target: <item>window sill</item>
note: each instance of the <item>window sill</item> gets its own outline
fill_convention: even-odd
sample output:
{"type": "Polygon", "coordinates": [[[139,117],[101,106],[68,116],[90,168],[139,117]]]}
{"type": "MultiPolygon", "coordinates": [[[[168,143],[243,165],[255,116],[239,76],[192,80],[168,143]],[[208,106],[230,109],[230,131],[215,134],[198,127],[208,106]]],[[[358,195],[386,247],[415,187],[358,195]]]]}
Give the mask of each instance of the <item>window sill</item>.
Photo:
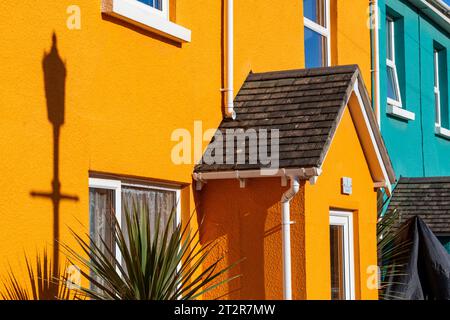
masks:
{"type": "Polygon", "coordinates": [[[435,134],[446,139],[450,140],[450,130],[442,127],[438,125],[435,125],[435,134]]]}
{"type": "Polygon", "coordinates": [[[401,119],[404,120],[409,120],[414,121],[415,119],[415,113],[411,112],[399,107],[391,105],[388,104],[387,108],[387,112],[388,114],[401,119]]]}
{"type": "Polygon", "coordinates": [[[147,30],[157,33],[157,34],[177,42],[182,43],[191,42],[191,30],[185,28],[170,21],[161,15],[155,14],[154,9],[134,0],[103,0],[102,5],[102,13],[113,16],[120,19],[147,30]]]}

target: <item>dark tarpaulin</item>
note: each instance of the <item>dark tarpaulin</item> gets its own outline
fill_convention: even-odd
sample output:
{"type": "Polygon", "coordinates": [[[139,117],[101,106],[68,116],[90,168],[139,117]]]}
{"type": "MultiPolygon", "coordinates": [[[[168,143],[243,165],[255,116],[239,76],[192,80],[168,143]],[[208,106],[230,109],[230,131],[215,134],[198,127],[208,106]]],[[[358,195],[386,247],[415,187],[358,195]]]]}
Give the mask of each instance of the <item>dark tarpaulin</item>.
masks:
{"type": "Polygon", "coordinates": [[[387,288],[386,293],[391,296],[396,296],[403,299],[412,300],[450,300],[450,256],[431,230],[420,217],[415,216],[404,223],[398,230],[397,241],[400,243],[408,243],[400,258],[396,256],[396,261],[402,261],[402,266],[399,273],[390,279],[390,284],[387,288]]]}

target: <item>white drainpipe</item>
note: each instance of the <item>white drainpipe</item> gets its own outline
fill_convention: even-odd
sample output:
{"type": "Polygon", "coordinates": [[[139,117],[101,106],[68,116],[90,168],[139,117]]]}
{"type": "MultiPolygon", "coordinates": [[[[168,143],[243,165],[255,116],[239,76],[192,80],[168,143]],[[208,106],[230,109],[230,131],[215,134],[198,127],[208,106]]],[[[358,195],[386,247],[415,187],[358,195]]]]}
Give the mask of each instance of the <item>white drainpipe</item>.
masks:
{"type": "Polygon", "coordinates": [[[294,176],[290,178],[291,180],[291,186],[289,190],[284,193],[281,200],[282,210],[282,241],[283,263],[283,300],[292,300],[292,282],[291,259],[291,249],[290,230],[290,226],[292,223],[290,219],[290,202],[293,198],[298,192],[300,187],[299,176],[294,176]]]}
{"type": "Polygon", "coordinates": [[[374,98],[373,96],[374,104],[374,108],[375,114],[379,128],[381,125],[381,114],[380,91],[380,74],[379,70],[380,66],[379,49],[379,15],[378,0],[371,0],[373,10],[371,11],[373,15],[372,18],[374,22],[372,26],[374,28],[373,33],[373,38],[374,54],[373,61],[374,65],[373,69],[374,85],[374,98]]]}
{"type": "Polygon", "coordinates": [[[228,48],[227,57],[228,55],[227,62],[227,83],[228,81],[227,88],[224,90],[227,91],[227,99],[225,111],[225,116],[229,118],[236,119],[236,114],[234,110],[234,0],[228,0],[227,27],[227,50],[228,48]]]}

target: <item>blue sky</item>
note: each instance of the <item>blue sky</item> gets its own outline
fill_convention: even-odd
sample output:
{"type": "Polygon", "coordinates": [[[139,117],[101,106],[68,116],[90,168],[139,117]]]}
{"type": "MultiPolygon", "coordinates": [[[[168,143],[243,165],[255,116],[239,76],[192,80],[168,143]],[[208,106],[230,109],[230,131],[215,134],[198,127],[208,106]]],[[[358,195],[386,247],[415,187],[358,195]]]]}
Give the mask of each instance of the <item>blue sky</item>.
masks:
{"type": "Polygon", "coordinates": [[[444,2],[448,4],[449,6],[450,4],[450,0],[444,0],[444,2]]]}

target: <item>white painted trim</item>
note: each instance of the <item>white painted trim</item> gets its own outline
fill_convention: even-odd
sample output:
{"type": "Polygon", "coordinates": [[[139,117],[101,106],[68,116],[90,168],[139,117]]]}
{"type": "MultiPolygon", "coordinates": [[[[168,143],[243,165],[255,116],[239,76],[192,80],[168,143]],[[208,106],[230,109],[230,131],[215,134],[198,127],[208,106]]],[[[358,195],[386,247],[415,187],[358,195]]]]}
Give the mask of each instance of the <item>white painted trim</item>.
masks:
{"type": "MultiPolygon", "coordinates": [[[[89,188],[93,188],[113,190],[115,191],[115,212],[116,218],[120,226],[122,226],[122,222],[121,218],[122,214],[122,186],[134,187],[139,188],[153,190],[159,190],[166,191],[175,192],[176,202],[176,214],[175,221],[178,226],[181,222],[181,190],[179,189],[167,187],[155,186],[150,183],[148,184],[138,184],[122,182],[121,180],[106,179],[96,178],[89,178],[89,188]]],[[[122,259],[118,244],[116,244],[116,257],[117,261],[122,261],[122,259]]]]}
{"type": "Polygon", "coordinates": [[[263,178],[278,177],[286,177],[297,176],[302,179],[307,179],[321,175],[322,171],[321,169],[314,167],[308,168],[301,168],[287,169],[281,168],[276,170],[272,169],[248,170],[244,170],[240,171],[238,170],[215,172],[209,172],[193,173],[193,179],[196,181],[205,182],[209,180],[237,179],[263,178]]]}
{"type": "MultiPolygon", "coordinates": [[[[185,28],[168,20],[168,10],[164,12],[134,0],[112,0],[112,7],[111,11],[104,11],[104,13],[110,14],[119,18],[122,18],[131,23],[137,24],[142,27],[156,33],[178,42],[191,42],[191,30],[185,28]]],[[[163,1],[163,4],[167,1],[166,8],[168,4],[167,0],[163,1]]]]}
{"type": "Polygon", "coordinates": [[[437,127],[441,127],[441,97],[440,90],[439,63],[439,51],[435,49],[434,50],[434,82],[435,80],[434,86],[435,106],[436,117],[435,118],[435,126],[437,127]]]}
{"type": "Polygon", "coordinates": [[[328,29],[305,17],[304,18],[304,23],[305,27],[309,27],[308,28],[325,37],[328,37],[329,35],[330,34],[328,29]]]}
{"type": "MultiPolygon", "coordinates": [[[[386,62],[387,66],[393,70],[394,76],[393,82],[394,89],[399,100],[395,100],[391,98],[387,97],[388,104],[396,106],[402,108],[402,101],[396,65],[396,60],[395,56],[396,52],[395,47],[395,26],[394,21],[390,16],[385,19],[388,21],[387,26],[390,30],[391,38],[387,40],[389,40],[392,51],[390,53],[393,59],[386,58],[386,62]]],[[[386,30],[386,36],[389,34],[386,30]]],[[[389,55],[386,53],[386,57],[389,55]]]]}
{"type": "Polygon", "coordinates": [[[176,224],[180,224],[181,222],[181,190],[176,188],[164,187],[154,185],[150,183],[149,184],[145,184],[127,183],[125,182],[120,185],[124,186],[133,187],[152,190],[159,190],[164,191],[175,192],[175,198],[177,206],[176,211],[176,224]]]}
{"type": "Polygon", "coordinates": [[[450,141],[450,130],[437,125],[435,125],[435,134],[446,139],[449,139],[450,141]]]}
{"type": "MultiPolygon", "coordinates": [[[[115,194],[115,215],[118,222],[121,227],[122,222],[121,218],[122,214],[121,189],[121,182],[118,180],[105,179],[95,178],[89,178],[89,188],[94,188],[103,189],[114,190],[115,194]]],[[[122,257],[119,248],[118,244],[116,244],[116,248],[115,252],[117,261],[122,261],[122,257]]],[[[92,226],[89,226],[89,230],[90,228],[92,226]]]]}
{"type": "Polygon", "coordinates": [[[330,6],[330,0],[324,0],[325,8],[325,16],[326,14],[325,21],[325,27],[311,20],[304,16],[304,27],[306,27],[326,38],[326,42],[327,48],[326,47],[327,62],[326,60],[327,65],[325,66],[331,66],[331,29],[330,6]]]}
{"type": "Polygon", "coordinates": [[[393,116],[400,118],[404,120],[409,120],[414,121],[415,119],[415,113],[412,112],[394,105],[388,104],[387,107],[387,113],[393,116]]]}
{"type": "Polygon", "coordinates": [[[353,219],[353,215],[351,212],[331,210],[330,213],[330,226],[333,225],[343,226],[344,230],[344,268],[345,300],[355,300],[355,275],[354,244],[353,219]]]}
{"type": "Polygon", "coordinates": [[[369,121],[367,113],[365,109],[364,105],[359,89],[358,81],[356,81],[354,85],[354,93],[357,99],[361,109],[365,122],[368,131],[373,145],[376,153],[377,158],[382,170],[388,192],[390,194],[392,190],[392,187],[387,170],[377,143],[369,121]]]}

